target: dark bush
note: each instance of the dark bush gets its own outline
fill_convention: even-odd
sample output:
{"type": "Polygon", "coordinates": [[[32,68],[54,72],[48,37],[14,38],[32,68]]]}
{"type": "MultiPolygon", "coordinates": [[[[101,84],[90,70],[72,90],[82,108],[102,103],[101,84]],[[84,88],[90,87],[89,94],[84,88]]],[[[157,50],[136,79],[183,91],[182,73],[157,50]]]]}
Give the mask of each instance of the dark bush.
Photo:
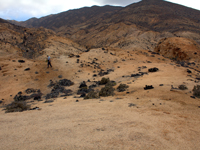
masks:
{"type": "Polygon", "coordinates": [[[193,91],[193,95],[199,98],[200,98],[200,85],[196,85],[198,86],[194,86],[193,91]]]}
{"type": "Polygon", "coordinates": [[[99,96],[97,92],[91,91],[83,98],[86,99],[94,99],[99,98],[99,96]]]}
{"type": "Polygon", "coordinates": [[[129,86],[125,84],[120,84],[117,88],[119,92],[121,92],[126,91],[126,90],[129,86]]]}
{"type": "Polygon", "coordinates": [[[109,81],[108,84],[107,82],[105,86],[115,86],[116,84],[116,82],[114,81],[109,81]]]}
{"type": "Polygon", "coordinates": [[[73,82],[67,79],[61,79],[63,80],[59,80],[59,84],[63,86],[70,86],[74,84],[73,82]]]}
{"type": "Polygon", "coordinates": [[[17,102],[15,101],[10,104],[6,106],[6,113],[13,112],[20,112],[25,111],[30,109],[30,105],[26,105],[28,104],[24,101],[17,102]]]}
{"type": "Polygon", "coordinates": [[[181,90],[187,90],[188,89],[186,85],[180,85],[177,87],[181,90]]]}
{"type": "Polygon", "coordinates": [[[105,78],[103,77],[100,82],[99,84],[102,85],[104,85],[108,83],[109,81],[110,83],[110,79],[109,78],[105,78]]]}
{"type": "Polygon", "coordinates": [[[114,90],[115,90],[112,86],[108,85],[104,87],[100,90],[99,95],[100,96],[107,97],[105,96],[110,96],[114,95],[114,90]]]}

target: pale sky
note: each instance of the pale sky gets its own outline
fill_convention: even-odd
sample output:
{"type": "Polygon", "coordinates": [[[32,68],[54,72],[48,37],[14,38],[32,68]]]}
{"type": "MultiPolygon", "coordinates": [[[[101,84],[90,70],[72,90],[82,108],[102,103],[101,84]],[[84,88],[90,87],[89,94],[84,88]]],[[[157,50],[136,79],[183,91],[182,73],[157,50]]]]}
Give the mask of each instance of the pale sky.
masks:
{"type": "MultiPolygon", "coordinates": [[[[52,14],[54,14],[73,9],[81,8],[87,6],[89,7],[95,5],[101,6],[106,5],[122,6],[126,6],[133,3],[141,1],[142,0],[0,0],[0,18],[12,20],[23,21],[27,20],[33,17],[37,17],[38,18],[52,14]]],[[[168,1],[186,6],[200,10],[200,0],[166,0],[168,1]]]]}

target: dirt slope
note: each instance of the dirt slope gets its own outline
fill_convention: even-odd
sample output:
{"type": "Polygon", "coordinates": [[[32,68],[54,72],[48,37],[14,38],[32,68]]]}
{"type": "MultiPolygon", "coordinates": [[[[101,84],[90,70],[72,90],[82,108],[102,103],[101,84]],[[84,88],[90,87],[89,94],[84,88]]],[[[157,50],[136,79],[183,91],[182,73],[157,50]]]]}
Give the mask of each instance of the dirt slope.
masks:
{"type": "MultiPolygon", "coordinates": [[[[88,52],[79,53],[73,52],[75,57],[70,58],[61,50],[64,54],[56,53],[51,55],[53,68],[47,69],[45,60],[46,54],[34,60],[30,60],[24,59],[25,63],[18,63],[17,60],[22,58],[15,55],[2,58],[1,65],[2,66],[0,82],[1,83],[0,90],[1,99],[4,98],[2,106],[11,102],[16,94],[21,90],[24,95],[26,88],[33,88],[40,89],[43,94],[42,99],[44,101],[28,100],[32,108],[37,107],[40,109],[21,112],[11,113],[0,112],[1,127],[0,132],[1,137],[0,141],[2,149],[87,149],[199,149],[200,132],[199,123],[199,109],[200,104],[198,98],[191,98],[193,86],[200,83],[196,78],[199,74],[199,72],[189,68],[183,67],[162,56],[144,50],[132,51],[122,51],[118,49],[109,48],[105,50],[99,49],[93,49],[88,52]],[[115,90],[122,82],[130,87],[124,92],[115,91],[115,96],[103,97],[96,99],[85,100],[76,93],[81,82],[85,81],[88,86],[94,84],[94,81],[100,81],[102,77],[98,75],[100,69],[94,66],[98,64],[102,70],[112,69],[113,71],[103,77],[108,77],[116,82],[115,90]],[[60,80],[59,75],[74,82],[74,85],[66,88],[73,90],[73,95],[69,96],[52,99],[52,103],[45,103],[44,95],[52,91],[48,86],[50,80],[56,81],[60,80]],[[186,85],[188,89],[183,91],[175,88],[182,84],[186,85]],[[146,72],[148,73],[137,77],[130,76],[140,72],[146,72]],[[145,85],[153,85],[154,89],[148,90],[144,90],[145,85]],[[159,68],[158,72],[148,72],[149,69],[155,67],[159,68]],[[30,71],[24,71],[26,67],[30,67],[30,71]],[[186,69],[190,69],[193,73],[188,73],[186,69]],[[34,74],[37,70],[38,74],[34,74]],[[174,88],[170,88],[172,84],[174,88]],[[76,62],[79,58],[79,63],[76,62]],[[16,62],[11,61],[16,59],[16,62]],[[78,59],[76,55],[80,56],[78,59]]],[[[94,90],[99,90],[104,86],[98,86],[94,90]]]]}

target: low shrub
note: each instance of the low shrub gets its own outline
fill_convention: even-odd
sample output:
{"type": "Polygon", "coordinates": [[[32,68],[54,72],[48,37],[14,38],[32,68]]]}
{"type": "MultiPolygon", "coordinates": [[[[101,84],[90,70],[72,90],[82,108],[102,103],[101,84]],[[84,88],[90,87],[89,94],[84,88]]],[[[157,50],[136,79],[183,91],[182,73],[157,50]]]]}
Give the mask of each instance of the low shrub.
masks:
{"type": "Polygon", "coordinates": [[[94,99],[99,98],[99,96],[97,92],[91,91],[83,98],[86,99],[94,99]]]}
{"type": "Polygon", "coordinates": [[[200,98],[200,85],[196,85],[198,86],[194,86],[193,90],[191,91],[193,91],[193,95],[199,98],[200,98]]]}
{"type": "Polygon", "coordinates": [[[13,102],[12,103],[7,105],[6,108],[6,113],[15,112],[20,112],[25,111],[30,109],[30,105],[26,105],[28,104],[24,101],[17,101],[19,102],[15,101],[13,102]]]}
{"type": "Polygon", "coordinates": [[[177,87],[181,90],[187,90],[188,89],[186,85],[180,85],[177,87]]]}
{"type": "Polygon", "coordinates": [[[129,86],[125,84],[120,84],[117,88],[119,92],[121,92],[126,91],[126,90],[129,86]]]}
{"type": "Polygon", "coordinates": [[[105,78],[103,77],[100,82],[99,84],[102,85],[104,85],[108,83],[109,81],[110,83],[110,79],[109,78],[105,78]]]}
{"type": "Polygon", "coordinates": [[[110,96],[114,95],[114,90],[116,90],[112,87],[114,86],[108,85],[107,85],[101,89],[99,93],[99,96],[104,96],[102,97],[110,96]]]}

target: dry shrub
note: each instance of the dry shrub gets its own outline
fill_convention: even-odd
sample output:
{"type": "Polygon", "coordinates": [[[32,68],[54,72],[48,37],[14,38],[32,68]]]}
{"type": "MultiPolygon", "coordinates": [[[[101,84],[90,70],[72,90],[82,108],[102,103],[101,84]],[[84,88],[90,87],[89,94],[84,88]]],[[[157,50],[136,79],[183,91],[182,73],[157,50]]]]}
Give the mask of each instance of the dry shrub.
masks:
{"type": "Polygon", "coordinates": [[[193,95],[199,98],[200,98],[200,85],[196,85],[198,86],[194,86],[193,91],[193,95]]]}
{"type": "Polygon", "coordinates": [[[12,102],[12,103],[7,105],[6,108],[6,113],[13,112],[20,112],[25,111],[30,109],[30,105],[26,105],[28,104],[24,101],[16,101],[12,102]]]}

